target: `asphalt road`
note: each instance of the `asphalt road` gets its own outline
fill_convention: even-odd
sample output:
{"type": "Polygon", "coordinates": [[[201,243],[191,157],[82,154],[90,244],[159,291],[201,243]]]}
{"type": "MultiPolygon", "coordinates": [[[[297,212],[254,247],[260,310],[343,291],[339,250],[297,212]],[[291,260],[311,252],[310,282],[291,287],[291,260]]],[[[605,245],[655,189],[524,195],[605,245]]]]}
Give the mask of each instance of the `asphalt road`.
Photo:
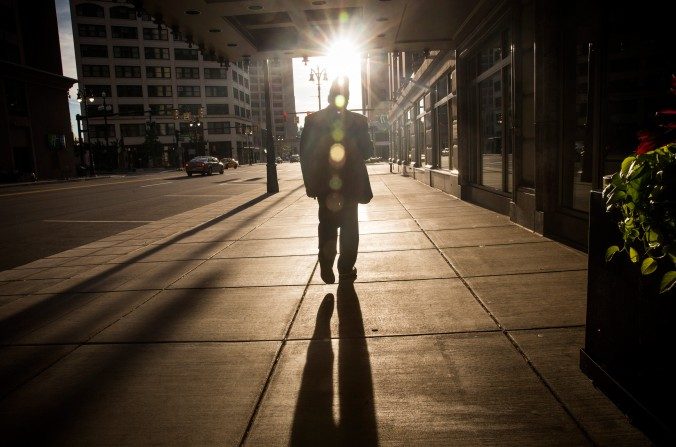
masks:
{"type": "MultiPolygon", "coordinates": [[[[2,252],[0,259],[0,271],[22,265],[62,251],[80,246],[123,231],[231,197],[236,201],[238,195],[252,188],[265,188],[266,176],[265,165],[243,166],[238,169],[229,169],[222,175],[187,177],[182,171],[172,171],[94,179],[86,181],[10,186],[0,187],[0,245],[2,252]]],[[[298,163],[279,165],[280,179],[284,171],[299,175],[298,163]]]]}

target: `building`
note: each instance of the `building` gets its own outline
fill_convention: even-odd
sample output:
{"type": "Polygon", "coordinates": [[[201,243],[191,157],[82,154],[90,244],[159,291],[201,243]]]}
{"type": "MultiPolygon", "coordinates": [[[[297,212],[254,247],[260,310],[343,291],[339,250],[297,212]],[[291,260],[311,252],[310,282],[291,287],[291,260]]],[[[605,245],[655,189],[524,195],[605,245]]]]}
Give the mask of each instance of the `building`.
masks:
{"type": "Polygon", "coordinates": [[[368,120],[371,137],[374,143],[374,155],[383,159],[389,158],[390,148],[389,128],[387,117],[390,105],[390,92],[388,87],[389,73],[388,54],[384,52],[373,52],[365,55],[362,64],[362,98],[364,113],[368,120]]]}
{"type": "Polygon", "coordinates": [[[78,75],[83,102],[81,127],[83,144],[91,141],[96,165],[107,169],[158,166],[176,166],[194,156],[207,153],[219,157],[232,157],[242,160],[246,157],[245,148],[251,123],[251,101],[247,68],[243,62],[232,63],[217,60],[214,54],[200,51],[190,38],[153,21],[151,17],[127,5],[113,2],[70,0],[78,75]]]}
{"type": "MultiPolygon", "coordinates": [[[[269,62],[269,79],[272,98],[273,139],[275,143],[277,155],[287,157],[292,153],[298,153],[299,140],[293,81],[292,58],[275,58],[269,62]]],[[[264,64],[259,61],[252,61],[249,68],[251,96],[251,112],[255,130],[254,151],[258,151],[263,146],[261,129],[266,129],[266,109],[264,64]]]]}
{"type": "Polygon", "coordinates": [[[581,249],[586,249],[590,190],[603,188],[603,177],[619,170],[620,162],[638,146],[638,131],[657,128],[656,111],[674,107],[674,94],[669,95],[676,69],[666,19],[653,8],[605,8],[580,1],[568,2],[521,1],[478,4],[455,35],[455,48],[447,50],[389,53],[389,89],[394,100],[388,114],[391,129],[392,157],[403,164],[396,167],[418,180],[505,215],[518,224],[581,249]]]}
{"type": "Polygon", "coordinates": [[[0,0],[0,99],[0,181],[21,181],[38,179],[72,177],[75,173],[75,159],[73,155],[73,138],[70,122],[67,96],[68,91],[76,80],[62,76],[62,70],[57,19],[54,2],[42,2],[39,8],[31,3],[14,0],[0,0]]]}

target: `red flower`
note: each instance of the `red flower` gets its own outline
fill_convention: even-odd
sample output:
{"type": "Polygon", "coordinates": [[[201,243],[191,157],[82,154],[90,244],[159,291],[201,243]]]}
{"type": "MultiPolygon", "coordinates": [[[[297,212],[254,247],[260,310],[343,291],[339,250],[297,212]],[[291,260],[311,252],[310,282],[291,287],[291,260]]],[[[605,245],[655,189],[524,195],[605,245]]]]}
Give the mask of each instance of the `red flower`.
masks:
{"type": "Polygon", "coordinates": [[[639,144],[636,150],[636,154],[639,155],[643,154],[655,149],[657,147],[655,135],[648,131],[639,131],[638,136],[639,144]]]}

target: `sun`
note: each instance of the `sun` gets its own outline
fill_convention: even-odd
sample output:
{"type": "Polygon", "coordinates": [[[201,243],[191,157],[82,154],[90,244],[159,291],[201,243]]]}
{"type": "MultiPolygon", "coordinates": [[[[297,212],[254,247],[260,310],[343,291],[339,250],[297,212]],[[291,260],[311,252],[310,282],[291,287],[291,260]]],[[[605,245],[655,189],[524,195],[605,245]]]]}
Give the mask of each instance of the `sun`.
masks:
{"type": "Polygon", "coordinates": [[[346,37],[335,38],[327,49],[326,56],[327,65],[331,68],[332,77],[348,75],[353,66],[360,63],[361,56],[361,52],[359,47],[354,40],[346,37]]]}

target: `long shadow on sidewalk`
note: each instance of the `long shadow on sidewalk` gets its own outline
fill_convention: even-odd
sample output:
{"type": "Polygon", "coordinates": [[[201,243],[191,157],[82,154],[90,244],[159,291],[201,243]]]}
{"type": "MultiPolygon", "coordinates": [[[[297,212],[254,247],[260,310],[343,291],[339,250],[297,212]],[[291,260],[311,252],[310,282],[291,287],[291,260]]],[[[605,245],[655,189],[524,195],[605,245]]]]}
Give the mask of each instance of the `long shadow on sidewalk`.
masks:
{"type": "MultiPolygon", "coordinates": [[[[43,397],[28,393],[34,400],[22,401],[20,396],[13,395],[25,382],[14,387],[0,398],[0,411],[5,417],[0,424],[0,429],[11,442],[27,445],[34,441],[39,444],[52,443],[56,440],[62,440],[66,443],[78,438],[82,423],[90,429],[98,414],[106,410],[101,406],[110,402],[109,393],[100,403],[96,396],[116,390],[123,390],[127,379],[137,377],[145,350],[141,346],[146,343],[162,343],[155,335],[180,321],[188,321],[200,312],[199,290],[179,290],[175,298],[163,302],[154,315],[153,319],[144,326],[136,328],[127,338],[129,342],[118,345],[97,358],[96,364],[90,364],[82,371],[69,376],[67,382],[55,389],[49,388],[43,397]],[[38,425],[41,430],[34,430],[38,425]]],[[[3,321],[3,335],[9,336],[12,326],[29,323],[32,317],[40,317],[49,309],[59,305],[59,298],[76,292],[78,287],[74,286],[69,290],[51,297],[45,301],[3,321]]],[[[175,243],[210,226],[267,199],[272,194],[263,194],[218,217],[170,239],[167,243],[175,243]]],[[[104,273],[98,274],[97,278],[119,271],[126,265],[132,264],[157,251],[161,247],[154,247],[120,265],[113,265],[104,273]]],[[[213,274],[228,275],[227,270],[213,274]]],[[[261,213],[274,204],[270,204],[260,211],[261,213]]],[[[181,390],[172,390],[179,396],[181,390]]]]}
{"type": "Polygon", "coordinates": [[[357,294],[352,283],[338,285],[337,298],[337,307],[339,323],[338,361],[339,413],[340,421],[336,424],[333,418],[333,354],[330,336],[330,320],[333,312],[334,298],[332,294],[326,295],[318,311],[313,339],[310,343],[295,411],[290,446],[378,446],[378,438],[371,367],[361,311],[357,294]]]}
{"type": "Polygon", "coordinates": [[[172,237],[168,240],[144,250],[126,261],[118,264],[109,264],[104,271],[94,276],[85,278],[80,282],[67,290],[57,293],[53,297],[41,301],[0,321],[0,345],[6,345],[17,334],[19,327],[23,330],[29,326],[35,326],[36,322],[42,322],[51,313],[62,311],[73,306],[72,294],[80,292],[95,292],[97,286],[112,276],[122,271],[128,267],[162,250],[167,246],[177,243],[241,212],[272,196],[272,193],[265,193],[244,203],[221,215],[195,227],[172,237]]]}

